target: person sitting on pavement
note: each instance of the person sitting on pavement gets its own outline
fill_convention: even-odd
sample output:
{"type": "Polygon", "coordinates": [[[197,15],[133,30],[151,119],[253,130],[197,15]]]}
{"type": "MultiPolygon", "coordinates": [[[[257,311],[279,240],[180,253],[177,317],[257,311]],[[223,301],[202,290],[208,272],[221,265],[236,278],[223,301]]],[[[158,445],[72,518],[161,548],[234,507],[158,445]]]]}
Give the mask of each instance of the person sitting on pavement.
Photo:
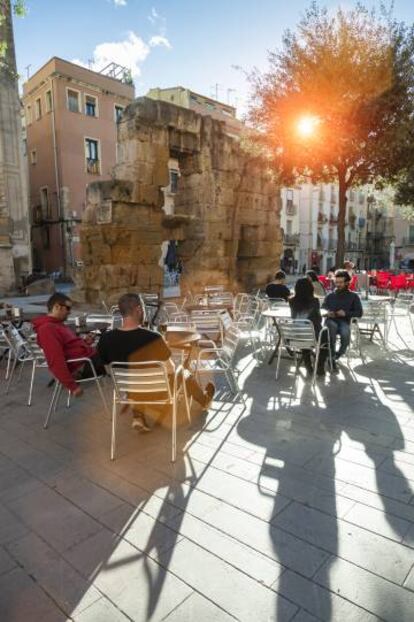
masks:
{"type": "MultiPolygon", "coordinates": [[[[313,284],[308,277],[302,277],[297,280],[295,286],[295,294],[289,298],[289,303],[291,310],[291,315],[293,319],[307,319],[311,321],[314,327],[316,338],[318,338],[322,328],[322,319],[320,309],[320,303],[314,292],[313,284]]],[[[325,376],[325,362],[328,354],[326,349],[321,349],[318,362],[317,373],[318,376],[325,376]]],[[[310,375],[313,373],[311,350],[303,349],[302,354],[304,363],[307,370],[310,375]]]]}
{"type": "Polygon", "coordinates": [[[286,279],[286,275],[284,271],[280,270],[275,274],[274,280],[266,286],[266,295],[271,299],[283,299],[287,302],[291,294],[290,289],[285,285],[286,279]]]}
{"type": "Polygon", "coordinates": [[[50,371],[56,379],[76,397],[82,396],[83,390],[77,383],[75,378],[86,379],[94,376],[91,367],[88,363],[67,363],[68,359],[84,358],[90,358],[98,375],[105,375],[105,369],[89,339],[83,339],[75,334],[65,323],[72,309],[72,301],[67,295],[58,292],[52,295],[47,302],[48,314],[35,319],[32,323],[37,336],[38,345],[42,348],[50,371]]]}
{"type": "Polygon", "coordinates": [[[350,342],[350,322],[352,318],[360,318],[363,314],[362,303],[357,293],[349,291],[349,286],[351,279],[349,272],[345,270],[337,270],[335,274],[335,281],[336,289],[327,295],[322,306],[328,311],[326,325],[329,331],[331,348],[333,360],[334,369],[336,369],[336,362],[346,351],[350,342]],[[340,346],[338,351],[336,351],[336,338],[338,334],[340,338],[340,346]]]}
{"type": "Polygon", "coordinates": [[[312,270],[308,270],[306,273],[306,276],[312,284],[313,286],[315,296],[324,298],[326,294],[326,292],[322,284],[319,280],[318,276],[316,272],[312,270]]]}
{"type": "MultiPolygon", "coordinates": [[[[143,317],[143,312],[140,299],[137,294],[127,293],[119,299],[118,306],[122,319],[122,327],[105,332],[101,337],[98,344],[98,352],[103,362],[108,365],[113,362],[134,362],[157,361],[167,362],[171,375],[175,370],[175,366],[171,358],[171,352],[163,338],[159,333],[142,327],[143,317]]],[[[204,392],[192,375],[186,370],[185,380],[188,394],[196,400],[206,411],[214,398],[215,388],[212,383],[208,383],[204,392]]],[[[135,411],[132,426],[142,431],[150,431],[142,414],[135,411]]]]}

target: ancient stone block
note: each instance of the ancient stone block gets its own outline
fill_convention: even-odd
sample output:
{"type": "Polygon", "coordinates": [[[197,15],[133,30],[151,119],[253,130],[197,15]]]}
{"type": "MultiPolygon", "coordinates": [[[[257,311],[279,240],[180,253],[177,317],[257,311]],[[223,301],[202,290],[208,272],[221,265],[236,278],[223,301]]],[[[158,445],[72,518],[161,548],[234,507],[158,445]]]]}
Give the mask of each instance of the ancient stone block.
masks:
{"type": "Polygon", "coordinates": [[[183,289],[189,287],[198,288],[208,284],[220,284],[241,290],[263,284],[278,267],[281,250],[281,240],[279,223],[280,193],[267,169],[267,162],[245,152],[239,142],[227,135],[221,122],[164,102],[138,98],[125,112],[119,131],[119,161],[115,170],[115,179],[110,182],[98,182],[89,186],[86,215],[82,228],[81,240],[85,265],[82,284],[86,299],[96,298],[99,292],[112,301],[124,290],[161,291],[163,283],[163,271],[159,266],[162,240],[179,240],[178,253],[183,263],[183,289]],[[169,158],[178,160],[180,176],[173,200],[165,214],[162,208],[165,199],[162,188],[169,185],[169,158]],[[97,224],[97,215],[106,202],[111,201],[111,223],[97,224]]]}

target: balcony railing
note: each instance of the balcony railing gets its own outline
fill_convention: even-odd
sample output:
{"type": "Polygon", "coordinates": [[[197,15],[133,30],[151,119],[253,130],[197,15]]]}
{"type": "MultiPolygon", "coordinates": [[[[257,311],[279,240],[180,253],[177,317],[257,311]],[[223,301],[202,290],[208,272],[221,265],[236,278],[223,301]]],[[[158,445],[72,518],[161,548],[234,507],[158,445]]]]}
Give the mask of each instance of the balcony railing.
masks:
{"type": "Polygon", "coordinates": [[[297,209],[295,204],[289,199],[288,198],[286,205],[286,213],[288,216],[292,216],[296,215],[296,213],[297,209]]]}
{"type": "Polygon", "coordinates": [[[327,250],[328,248],[328,239],[324,238],[320,236],[317,236],[317,249],[320,250],[327,250]]]}
{"type": "Polygon", "coordinates": [[[318,225],[322,225],[327,223],[328,219],[326,215],[322,212],[319,212],[317,222],[318,220],[318,225]]]}
{"type": "Polygon", "coordinates": [[[100,174],[100,161],[96,159],[87,158],[86,163],[87,172],[91,174],[100,174]]]}
{"type": "Polygon", "coordinates": [[[414,246],[414,238],[412,237],[403,237],[401,241],[401,246],[414,246]]]}
{"type": "Polygon", "coordinates": [[[284,237],[283,241],[285,245],[299,245],[299,234],[285,234],[284,237]]]}
{"type": "Polygon", "coordinates": [[[336,216],[330,215],[329,220],[329,225],[332,226],[336,226],[338,222],[338,217],[336,216]]]}
{"type": "Polygon", "coordinates": [[[358,243],[356,242],[347,242],[346,245],[346,250],[349,251],[353,251],[358,250],[358,243]]]}

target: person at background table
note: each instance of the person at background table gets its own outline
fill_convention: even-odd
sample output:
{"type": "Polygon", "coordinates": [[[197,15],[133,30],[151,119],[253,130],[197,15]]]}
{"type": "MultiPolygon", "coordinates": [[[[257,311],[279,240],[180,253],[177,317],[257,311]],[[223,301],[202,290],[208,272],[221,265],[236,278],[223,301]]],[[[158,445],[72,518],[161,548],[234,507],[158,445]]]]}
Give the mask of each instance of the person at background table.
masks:
{"type": "Polygon", "coordinates": [[[326,294],[326,292],[322,284],[319,280],[319,278],[315,271],[311,270],[306,271],[306,276],[313,286],[315,296],[324,298],[326,294]]]}
{"type": "Polygon", "coordinates": [[[363,316],[363,311],[361,301],[359,297],[356,293],[349,290],[349,286],[351,279],[349,272],[345,270],[337,270],[335,274],[335,283],[336,289],[327,295],[322,306],[328,311],[326,323],[329,331],[332,354],[334,361],[334,369],[336,366],[335,362],[346,352],[350,342],[350,322],[352,318],[359,318],[363,316]],[[336,339],[339,334],[340,340],[340,347],[336,352],[336,339]]]}
{"type": "Polygon", "coordinates": [[[266,286],[266,294],[269,298],[274,299],[280,298],[288,301],[291,294],[290,290],[286,285],[286,273],[282,270],[276,271],[276,273],[273,281],[266,286]]]}
{"type": "Polygon", "coordinates": [[[98,375],[105,375],[105,369],[95,349],[91,344],[91,340],[78,337],[69,327],[64,324],[70,314],[72,307],[72,300],[67,295],[58,292],[52,295],[47,302],[48,314],[34,319],[32,324],[37,336],[38,345],[42,348],[50,371],[56,379],[76,397],[80,396],[83,392],[82,388],[76,383],[76,379],[86,379],[92,377],[93,373],[88,363],[67,363],[68,359],[85,358],[91,359],[98,375]]]}
{"type": "MultiPolygon", "coordinates": [[[[291,310],[291,315],[293,319],[306,319],[311,321],[314,327],[316,338],[318,338],[322,328],[322,319],[320,309],[320,304],[319,300],[315,295],[314,288],[311,280],[307,277],[300,277],[295,284],[295,294],[289,298],[289,303],[291,310]]],[[[325,363],[328,353],[326,349],[321,349],[318,362],[317,373],[318,376],[325,376],[325,363]]],[[[305,366],[309,374],[313,374],[311,355],[311,351],[304,349],[302,352],[305,366]]]]}
{"type": "MultiPolygon", "coordinates": [[[[134,362],[157,361],[166,362],[171,374],[176,369],[171,357],[171,352],[163,338],[159,333],[142,327],[143,317],[143,311],[139,295],[132,293],[122,295],[118,302],[119,311],[122,317],[122,327],[107,331],[101,336],[98,345],[98,352],[104,364],[108,365],[113,362],[134,362]]],[[[214,396],[215,388],[213,383],[208,383],[204,392],[192,375],[186,370],[185,380],[188,392],[206,411],[214,396]]],[[[149,431],[144,415],[140,412],[135,410],[132,426],[141,431],[149,431]]]]}

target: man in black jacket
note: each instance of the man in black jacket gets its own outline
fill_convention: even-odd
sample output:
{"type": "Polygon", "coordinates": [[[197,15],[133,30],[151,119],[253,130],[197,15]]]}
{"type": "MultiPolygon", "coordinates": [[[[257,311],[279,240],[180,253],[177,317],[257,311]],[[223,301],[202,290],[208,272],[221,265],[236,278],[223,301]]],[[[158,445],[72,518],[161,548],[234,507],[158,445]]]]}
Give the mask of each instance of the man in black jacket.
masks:
{"type": "Polygon", "coordinates": [[[337,270],[335,274],[335,280],[336,290],[327,295],[322,306],[328,311],[326,323],[329,331],[331,348],[334,360],[338,359],[345,353],[350,341],[350,322],[352,317],[361,318],[363,313],[362,305],[358,294],[350,291],[349,286],[351,279],[349,273],[345,270],[337,270]],[[335,348],[337,334],[340,338],[340,347],[337,352],[335,348]]]}

